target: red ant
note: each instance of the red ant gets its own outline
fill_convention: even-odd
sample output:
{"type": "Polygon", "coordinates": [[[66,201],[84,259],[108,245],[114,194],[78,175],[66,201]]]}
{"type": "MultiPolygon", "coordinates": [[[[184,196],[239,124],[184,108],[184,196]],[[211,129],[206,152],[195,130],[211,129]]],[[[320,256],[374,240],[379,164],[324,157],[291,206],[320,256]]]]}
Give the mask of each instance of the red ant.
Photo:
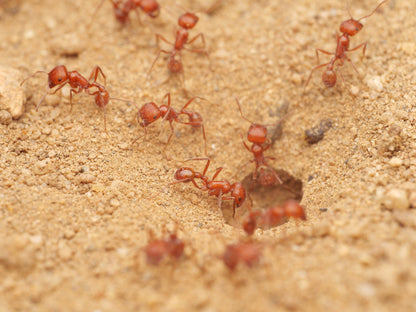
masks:
{"type": "Polygon", "coordinates": [[[264,211],[251,211],[243,223],[243,229],[248,235],[252,235],[257,227],[257,219],[260,219],[260,225],[267,227],[267,228],[274,227],[283,223],[285,219],[291,217],[297,219],[306,220],[306,216],[304,208],[300,205],[298,201],[291,199],[285,202],[283,206],[276,206],[271,208],[264,211]]]}
{"type": "Polygon", "coordinates": [[[203,33],[199,33],[194,37],[188,41],[189,34],[188,30],[194,28],[197,23],[199,19],[195,14],[187,12],[179,17],[178,22],[180,28],[176,30],[175,34],[176,38],[174,43],[169,41],[159,33],[156,34],[157,45],[159,48],[156,57],[151,66],[148,73],[149,75],[152,70],[154,65],[158,59],[161,53],[169,54],[168,69],[173,74],[181,73],[183,81],[184,79],[183,67],[181,57],[181,51],[184,50],[191,52],[200,53],[204,54],[209,58],[208,52],[205,49],[205,39],[203,33]],[[190,44],[199,38],[201,38],[202,43],[202,47],[199,49],[193,49],[187,48],[184,46],[190,44]],[[159,44],[159,39],[160,39],[174,47],[171,51],[160,49],[159,44]]]}
{"type": "Polygon", "coordinates": [[[139,123],[144,129],[145,133],[141,136],[136,138],[132,143],[133,144],[139,140],[147,135],[147,126],[149,125],[161,117],[169,122],[171,132],[167,142],[166,147],[168,145],[172,137],[174,132],[173,123],[174,121],[182,124],[189,125],[195,128],[201,128],[204,140],[205,154],[207,154],[206,138],[202,116],[197,112],[185,110],[195,99],[199,99],[206,100],[204,98],[196,96],[192,98],[178,111],[171,107],[171,97],[169,92],[164,97],[162,101],[167,97],[168,99],[168,105],[161,105],[158,107],[155,103],[151,102],[144,104],[139,110],[137,114],[137,119],[139,123]],[[185,115],[188,117],[188,121],[183,121],[179,119],[180,115],[185,115]]]}
{"type": "Polygon", "coordinates": [[[105,84],[106,77],[100,67],[95,65],[88,80],[76,71],[68,71],[64,65],[58,65],[48,73],[44,71],[38,71],[31,75],[21,82],[21,86],[30,78],[39,73],[44,73],[48,75],[48,84],[46,92],[37,105],[36,112],[48,94],[50,89],[58,86],[52,94],[54,94],[68,83],[71,87],[70,92],[70,99],[71,111],[72,109],[72,94],[82,92],[83,90],[90,95],[94,95],[96,105],[102,109],[104,114],[104,125],[106,130],[106,118],[105,109],[110,99],[128,102],[127,100],[110,97],[108,92],[104,86],[96,82],[99,74],[103,77],[105,84]],[[95,87],[99,90],[92,92],[90,89],[95,87]]]}
{"type": "MultiPolygon", "coordinates": [[[[341,36],[336,32],[336,36],[337,46],[335,52],[336,53],[332,53],[321,49],[316,49],[316,54],[318,65],[319,63],[319,52],[329,55],[334,55],[330,62],[323,64],[317,66],[312,69],[304,88],[306,88],[311,78],[314,71],[320,68],[327,66],[327,67],[322,76],[322,80],[326,87],[330,88],[336,84],[337,78],[336,74],[334,70],[334,66],[337,60],[339,60],[339,66],[343,66],[345,60],[350,62],[355,71],[358,73],[358,71],[355,66],[351,60],[346,54],[347,52],[355,51],[363,47],[363,56],[364,58],[367,42],[364,42],[355,47],[351,49],[349,48],[350,42],[350,37],[355,35],[364,27],[359,21],[365,18],[369,17],[374,14],[379,7],[388,0],[384,0],[369,14],[357,20],[353,19],[350,12],[348,7],[349,17],[351,18],[343,22],[340,26],[341,36]]],[[[342,80],[344,80],[341,72],[340,72],[342,80]]]]}
{"type": "Polygon", "coordinates": [[[276,126],[280,124],[283,119],[278,122],[279,123],[273,124],[263,125],[254,123],[244,116],[238,99],[236,97],[236,101],[240,111],[241,117],[247,121],[251,123],[250,127],[247,134],[247,138],[249,142],[253,143],[250,149],[249,145],[248,147],[241,134],[242,141],[246,149],[252,153],[253,153],[254,158],[243,165],[240,169],[244,167],[248,164],[254,162],[256,165],[252,180],[253,182],[257,180],[258,172],[260,167],[261,180],[260,178],[259,181],[262,186],[268,186],[272,185],[276,183],[283,184],[282,180],[280,178],[275,171],[267,164],[266,159],[274,160],[277,158],[270,156],[264,156],[264,152],[270,148],[271,144],[269,141],[266,146],[262,145],[268,140],[267,135],[267,130],[266,126],[276,126]],[[265,171],[262,167],[268,168],[265,171]]]}
{"type": "MultiPolygon", "coordinates": [[[[158,16],[160,12],[160,6],[156,0],[127,0],[123,2],[119,0],[110,0],[113,6],[115,18],[122,24],[126,24],[129,20],[129,15],[130,11],[135,11],[140,21],[140,17],[139,13],[137,9],[139,8],[145,13],[152,18],[154,18],[158,16]]],[[[106,0],[102,0],[97,7],[94,14],[97,12],[104,2],[106,0]]]]}
{"type": "Polygon", "coordinates": [[[171,233],[167,238],[163,239],[154,239],[154,234],[150,230],[150,234],[151,238],[150,241],[146,247],[144,247],[144,251],[146,255],[147,262],[150,264],[157,265],[162,261],[165,256],[169,256],[174,259],[178,259],[182,257],[184,250],[185,245],[183,241],[178,238],[176,233],[171,233]]]}
{"type": "Polygon", "coordinates": [[[241,262],[250,267],[254,266],[256,264],[260,261],[261,253],[262,253],[261,248],[259,245],[253,242],[238,242],[238,243],[227,245],[223,255],[222,259],[225,265],[232,271],[236,268],[239,262],[241,262]]]}
{"type": "Polygon", "coordinates": [[[174,177],[177,181],[169,184],[174,184],[184,182],[192,182],[194,186],[202,190],[208,191],[209,196],[216,196],[218,199],[218,206],[220,210],[221,208],[222,200],[233,200],[233,218],[235,215],[235,211],[236,207],[240,207],[244,203],[246,196],[246,192],[244,187],[240,182],[236,182],[232,184],[226,180],[218,181],[214,181],[221,171],[222,171],[223,167],[217,168],[211,180],[205,175],[208,169],[210,162],[210,158],[194,158],[188,160],[207,160],[203,173],[196,172],[192,169],[188,167],[184,167],[180,168],[175,172],[174,177]],[[199,178],[202,182],[202,186],[198,186],[194,180],[199,178]],[[224,195],[230,193],[229,197],[224,195]]]}

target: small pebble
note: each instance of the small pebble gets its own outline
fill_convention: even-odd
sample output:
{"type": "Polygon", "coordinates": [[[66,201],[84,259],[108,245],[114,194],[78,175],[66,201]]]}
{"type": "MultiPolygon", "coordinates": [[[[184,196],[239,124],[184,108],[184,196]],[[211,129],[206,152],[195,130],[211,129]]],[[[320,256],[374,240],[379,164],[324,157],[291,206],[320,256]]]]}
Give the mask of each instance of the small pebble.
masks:
{"type": "Polygon", "coordinates": [[[17,119],[21,117],[25,110],[26,96],[23,87],[20,86],[20,83],[24,80],[22,74],[17,70],[13,68],[0,66],[0,110],[7,110],[11,115],[13,119],[17,119]]]}
{"type": "Polygon", "coordinates": [[[389,164],[393,167],[399,167],[403,164],[403,160],[397,157],[392,157],[389,162],[389,164]]]}
{"type": "Polygon", "coordinates": [[[58,244],[58,254],[61,259],[65,261],[69,260],[72,256],[73,252],[71,248],[69,247],[65,241],[61,240],[58,244]]]}
{"type": "Polygon", "coordinates": [[[381,92],[383,89],[384,88],[382,83],[381,80],[380,76],[373,76],[366,79],[366,82],[369,88],[374,90],[378,92],[381,92]]]}
{"type": "Polygon", "coordinates": [[[83,173],[79,175],[78,179],[79,183],[91,183],[95,181],[96,177],[93,175],[89,173],[83,173]]]}
{"type": "Polygon", "coordinates": [[[6,110],[0,110],[0,124],[7,125],[9,125],[12,121],[12,115],[6,110]]]}
{"type": "Polygon", "coordinates": [[[401,189],[392,189],[390,190],[384,194],[383,203],[387,209],[394,209],[403,210],[407,209],[411,206],[410,205],[406,191],[401,189]]]}

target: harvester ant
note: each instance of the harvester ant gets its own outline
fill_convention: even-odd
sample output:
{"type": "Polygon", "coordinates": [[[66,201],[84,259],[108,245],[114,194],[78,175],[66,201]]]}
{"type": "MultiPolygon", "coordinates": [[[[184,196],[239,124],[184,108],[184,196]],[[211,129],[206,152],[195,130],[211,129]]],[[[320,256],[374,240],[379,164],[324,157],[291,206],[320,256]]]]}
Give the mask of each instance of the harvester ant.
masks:
{"type": "MultiPolygon", "coordinates": [[[[318,65],[319,63],[319,52],[329,55],[333,55],[332,59],[327,63],[319,65],[313,68],[306,82],[304,89],[306,88],[315,70],[326,66],[326,69],[323,73],[322,80],[325,86],[329,88],[335,86],[337,80],[337,76],[334,67],[337,60],[339,60],[338,67],[343,66],[345,60],[346,61],[350,62],[355,71],[359,73],[352,61],[346,54],[346,52],[351,52],[363,48],[363,56],[364,58],[367,42],[364,42],[351,49],[349,48],[350,42],[350,37],[355,35],[364,27],[359,21],[374,14],[378,8],[389,0],[383,0],[371,13],[357,20],[353,19],[348,7],[350,18],[349,19],[340,24],[340,31],[343,35],[336,34],[337,47],[336,48],[335,53],[330,52],[320,49],[316,49],[316,54],[318,65]]],[[[341,78],[344,79],[340,71],[341,78]]]]}
{"type": "Polygon", "coordinates": [[[236,268],[239,262],[244,263],[246,266],[251,267],[257,264],[260,260],[262,252],[260,245],[253,242],[239,242],[227,245],[223,254],[222,259],[225,265],[232,271],[236,268]]]}
{"type": "MultiPolygon", "coordinates": [[[[126,24],[129,20],[129,15],[130,11],[135,11],[140,21],[141,21],[138,9],[139,8],[146,14],[150,17],[154,18],[158,16],[160,12],[160,6],[156,0],[127,0],[123,2],[119,0],[110,0],[113,6],[115,18],[122,24],[126,24]]],[[[99,4],[95,10],[94,15],[100,8],[103,4],[105,0],[102,0],[99,4]]]]}
{"type": "Polygon", "coordinates": [[[254,123],[244,116],[238,99],[236,97],[236,101],[240,111],[241,117],[247,121],[251,123],[250,127],[247,134],[247,140],[252,143],[251,149],[247,144],[241,135],[242,141],[245,147],[249,152],[253,153],[254,159],[251,160],[244,164],[241,168],[245,167],[249,163],[255,162],[255,168],[252,179],[253,183],[257,180],[259,168],[261,175],[259,181],[262,186],[270,186],[276,183],[283,184],[282,180],[280,178],[277,174],[274,169],[267,164],[266,159],[274,160],[277,158],[270,156],[264,156],[264,152],[270,148],[271,142],[265,143],[268,139],[267,134],[268,131],[266,127],[269,126],[276,126],[280,124],[283,119],[281,119],[278,123],[274,124],[264,125],[254,123]],[[266,169],[262,168],[266,166],[266,169]],[[262,144],[267,143],[264,145],[262,144]]]}
{"type": "Polygon", "coordinates": [[[150,68],[147,75],[149,75],[152,70],[154,65],[158,59],[161,53],[169,54],[168,69],[171,73],[176,74],[181,73],[183,81],[184,79],[184,74],[181,56],[182,49],[190,52],[201,53],[205,54],[209,60],[209,55],[205,48],[205,39],[203,33],[199,33],[193,38],[188,40],[189,36],[189,31],[187,30],[194,28],[197,23],[199,19],[197,15],[187,12],[179,17],[178,24],[180,28],[176,30],[175,34],[176,38],[174,43],[169,41],[159,33],[156,34],[156,38],[158,49],[157,55],[150,68]],[[192,49],[184,46],[190,44],[199,38],[201,38],[202,43],[202,47],[198,49],[192,49]],[[162,49],[160,49],[159,44],[160,39],[168,44],[173,46],[173,50],[169,51],[162,49]]]}
{"type": "Polygon", "coordinates": [[[210,162],[210,158],[204,157],[206,158],[194,158],[189,160],[207,160],[203,173],[199,173],[188,167],[181,167],[175,172],[174,177],[177,181],[170,183],[171,184],[191,182],[198,188],[202,190],[207,191],[210,196],[216,196],[218,199],[218,206],[221,211],[222,200],[233,200],[233,218],[235,215],[235,211],[236,207],[240,207],[244,202],[246,197],[246,192],[244,186],[239,182],[231,183],[226,180],[219,181],[215,181],[215,179],[223,169],[223,167],[217,168],[211,180],[205,175],[208,169],[210,162]],[[200,179],[202,183],[202,186],[198,186],[194,179],[200,179]],[[229,193],[231,193],[227,196],[224,196],[229,193]]]}
{"type": "Polygon", "coordinates": [[[252,235],[257,227],[258,218],[261,227],[262,226],[269,228],[277,226],[281,224],[288,218],[292,218],[297,219],[306,220],[306,216],[304,208],[300,205],[298,201],[291,199],[285,202],[283,206],[275,206],[271,208],[264,211],[256,210],[258,211],[251,211],[243,222],[242,226],[244,230],[248,235],[252,235]]]}
{"type": "Polygon", "coordinates": [[[146,259],[148,264],[158,265],[166,255],[173,259],[177,260],[182,257],[184,252],[185,244],[182,240],[178,238],[176,232],[169,234],[168,238],[162,239],[155,239],[152,231],[149,231],[150,235],[150,241],[147,246],[143,248],[146,255],[146,259]]]}
{"type": "Polygon", "coordinates": [[[36,112],[48,94],[50,89],[58,86],[52,94],[54,94],[68,83],[71,87],[70,92],[70,99],[71,111],[72,109],[72,97],[73,93],[79,93],[84,90],[87,94],[94,96],[96,105],[102,109],[104,114],[104,126],[106,131],[106,113],[105,115],[106,106],[110,99],[128,102],[127,100],[110,97],[108,92],[104,85],[102,85],[96,82],[99,75],[101,75],[105,84],[106,77],[100,67],[95,65],[88,80],[76,71],[67,71],[67,68],[63,65],[58,65],[48,73],[44,71],[38,71],[34,73],[21,82],[21,86],[30,78],[39,73],[44,73],[48,75],[48,84],[46,92],[37,105],[36,112]],[[97,88],[97,91],[91,90],[91,88],[97,88]]]}
{"type": "Polygon", "coordinates": [[[170,93],[167,93],[162,100],[162,101],[167,97],[168,101],[167,105],[163,104],[158,107],[155,103],[149,102],[143,105],[139,110],[137,114],[137,119],[139,123],[144,129],[145,133],[141,136],[137,137],[132,143],[133,144],[139,140],[147,135],[147,126],[154,122],[161,117],[169,122],[171,130],[166,146],[168,145],[174,133],[173,122],[189,125],[194,128],[201,128],[204,141],[205,154],[207,154],[206,138],[204,126],[202,116],[198,112],[186,110],[187,107],[196,99],[200,99],[205,100],[204,98],[196,96],[192,98],[178,111],[171,107],[171,98],[170,93]],[[188,116],[188,121],[183,121],[178,118],[182,115],[188,116]]]}

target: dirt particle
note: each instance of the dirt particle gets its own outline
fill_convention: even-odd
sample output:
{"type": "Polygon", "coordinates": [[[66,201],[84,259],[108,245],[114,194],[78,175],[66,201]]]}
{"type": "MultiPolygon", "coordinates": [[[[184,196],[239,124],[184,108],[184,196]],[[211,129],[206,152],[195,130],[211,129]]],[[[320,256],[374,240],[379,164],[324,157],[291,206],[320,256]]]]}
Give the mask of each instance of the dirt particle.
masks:
{"type": "Polygon", "coordinates": [[[379,76],[368,76],[370,77],[366,77],[366,81],[367,85],[369,88],[374,90],[378,92],[379,92],[383,91],[384,87],[381,81],[381,77],[379,76]]]}
{"type": "Polygon", "coordinates": [[[89,173],[83,173],[79,175],[78,180],[79,183],[84,183],[86,184],[94,182],[96,178],[93,174],[89,173]]]}
{"type": "Polygon", "coordinates": [[[389,164],[393,167],[399,167],[403,164],[403,160],[397,157],[392,157],[389,162],[389,164]]]}
{"type": "Polygon", "coordinates": [[[9,125],[12,121],[12,116],[8,111],[4,110],[0,110],[0,124],[7,125],[9,125]]]}
{"type": "Polygon", "coordinates": [[[394,209],[403,210],[407,209],[411,206],[410,205],[406,191],[401,189],[391,189],[384,194],[383,202],[384,206],[388,209],[394,209]]]}
{"type": "Polygon", "coordinates": [[[64,240],[60,240],[58,244],[58,255],[63,261],[67,261],[71,259],[73,254],[73,251],[67,244],[64,240]]]}
{"type": "Polygon", "coordinates": [[[6,67],[0,66],[0,110],[7,110],[11,114],[13,119],[17,119],[21,117],[25,110],[26,97],[24,90],[20,85],[21,81],[23,81],[23,77],[19,71],[13,68],[6,67]]]}

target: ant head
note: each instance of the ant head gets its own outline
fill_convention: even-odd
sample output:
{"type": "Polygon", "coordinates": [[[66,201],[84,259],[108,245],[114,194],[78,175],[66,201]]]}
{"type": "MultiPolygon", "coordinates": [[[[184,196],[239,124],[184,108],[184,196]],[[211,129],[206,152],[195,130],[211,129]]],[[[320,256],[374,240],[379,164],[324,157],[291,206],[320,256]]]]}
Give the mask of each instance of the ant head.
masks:
{"type": "Polygon", "coordinates": [[[358,21],[352,18],[348,20],[343,22],[340,26],[340,30],[342,34],[343,33],[350,35],[348,36],[353,36],[357,34],[363,27],[363,24],[362,24],[358,21]]]}
{"type": "Polygon", "coordinates": [[[178,238],[176,234],[170,234],[168,239],[167,242],[167,248],[169,253],[171,257],[178,259],[179,258],[183,255],[185,244],[182,240],[178,238]]]}
{"type": "Polygon", "coordinates": [[[248,131],[247,138],[249,142],[261,144],[265,142],[267,139],[267,129],[264,125],[256,124],[251,124],[249,129],[248,131]]]}
{"type": "Polygon", "coordinates": [[[324,71],[322,76],[322,80],[326,87],[330,88],[335,86],[337,79],[337,77],[335,71],[331,69],[328,69],[324,71]]]}
{"type": "Polygon", "coordinates": [[[63,83],[68,80],[68,73],[66,67],[63,65],[58,65],[50,72],[48,74],[48,80],[49,88],[52,88],[63,83]]]}
{"type": "Polygon", "coordinates": [[[231,185],[231,196],[233,197],[237,207],[239,207],[244,203],[246,196],[246,192],[244,187],[240,182],[236,182],[231,185]]]}
{"type": "Polygon", "coordinates": [[[195,174],[195,173],[191,168],[185,167],[181,167],[175,172],[174,177],[176,180],[180,181],[189,180],[190,182],[190,179],[194,178],[195,174]]]}
{"type": "Polygon", "coordinates": [[[159,117],[160,119],[161,114],[160,110],[156,104],[152,102],[151,102],[144,104],[140,109],[138,115],[138,119],[140,118],[139,117],[144,121],[141,123],[144,127],[152,123],[158,119],[159,117]]]}
{"type": "Polygon", "coordinates": [[[157,1],[155,0],[141,0],[139,5],[142,10],[149,16],[152,18],[159,16],[160,11],[160,7],[157,1]]]}
{"type": "Polygon", "coordinates": [[[195,14],[187,12],[179,17],[178,23],[180,27],[187,29],[192,29],[197,23],[199,19],[195,14]]]}

